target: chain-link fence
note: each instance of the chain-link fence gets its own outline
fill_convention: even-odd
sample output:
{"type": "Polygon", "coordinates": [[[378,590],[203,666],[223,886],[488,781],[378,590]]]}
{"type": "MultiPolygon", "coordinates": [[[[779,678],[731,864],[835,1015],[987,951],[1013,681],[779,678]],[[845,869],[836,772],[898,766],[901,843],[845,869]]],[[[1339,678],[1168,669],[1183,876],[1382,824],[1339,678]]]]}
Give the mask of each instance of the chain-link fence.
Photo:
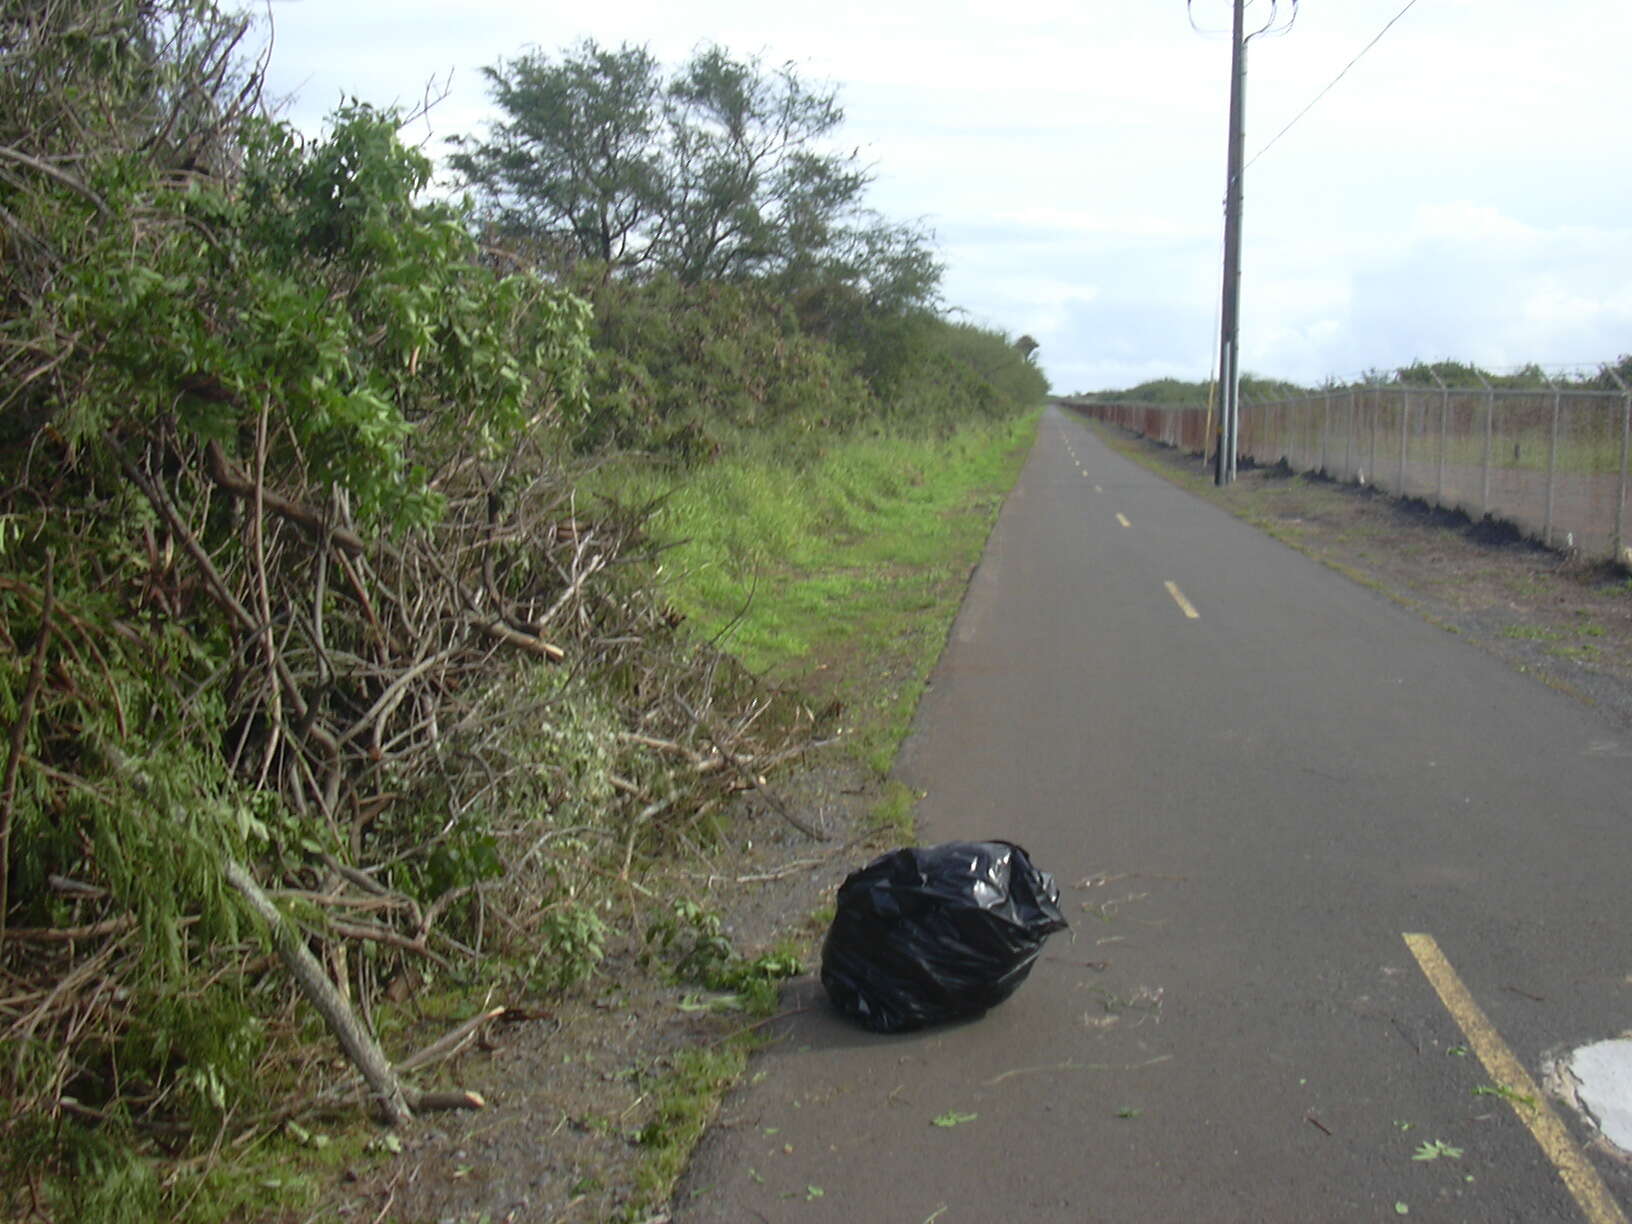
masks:
{"type": "MultiPolygon", "coordinates": [[[[1632,438],[1632,393],[1564,387],[1526,390],[1360,386],[1340,388],[1293,399],[1241,402],[1240,456],[1263,466],[1284,461],[1296,471],[1319,472],[1333,479],[1363,484],[1481,518],[1510,522],[1523,533],[1550,546],[1632,564],[1626,533],[1629,442],[1632,438]]],[[[1196,454],[1208,453],[1216,423],[1205,406],[1168,406],[1126,402],[1075,402],[1078,411],[1196,454]]]]}

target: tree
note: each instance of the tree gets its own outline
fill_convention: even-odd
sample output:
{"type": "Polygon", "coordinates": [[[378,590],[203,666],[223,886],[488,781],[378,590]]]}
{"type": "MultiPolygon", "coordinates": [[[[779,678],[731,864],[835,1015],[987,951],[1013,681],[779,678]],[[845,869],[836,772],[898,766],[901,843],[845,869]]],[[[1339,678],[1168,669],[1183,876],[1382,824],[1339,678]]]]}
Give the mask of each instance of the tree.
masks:
{"type": "Polygon", "coordinates": [[[833,248],[844,219],[856,209],[870,178],[850,157],[821,153],[816,146],[843,121],[834,92],[812,92],[801,83],[789,64],[768,75],[757,60],[735,61],[722,48],[711,47],[697,53],[668,89],[671,152],[674,168],[667,264],[685,281],[728,279],[785,270],[833,248]]]}
{"type": "Polygon", "coordinates": [[[508,239],[530,243],[564,266],[591,260],[624,275],[666,270],[684,283],[760,280],[786,293],[835,282],[856,289],[871,308],[891,311],[934,303],[941,271],[922,227],[889,223],[863,206],[870,175],[859,161],[859,149],[845,154],[826,148],[844,118],[833,89],[811,89],[788,64],[769,70],[758,58],[736,59],[718,45],[702,48],[667,82],[647,49],[626,44],[612,52],[586,40],[556,58],[535,51],[485,70],[505,120],[491,127],[484,141],[458,137],[450,165],[474,193],[480,213],[508,239]]]}
{"type": "Polygon", "coordinates": [[[496,103],[511,118],[493,127],[489,142],[477,145],[457,136],[451,142],[465,150],[452,156],[448,164],[474,187],[485,214],[503,233],[541,240],[571,260],[592,259],[617,268],[635,268],[651,258],[667,227],[665,211],[671,194],[663,145],[664,97],[657,62],[643,49],[626,46],[612,53],[587,40],[558,64],[535,52],[484,69],[496,103]]]}

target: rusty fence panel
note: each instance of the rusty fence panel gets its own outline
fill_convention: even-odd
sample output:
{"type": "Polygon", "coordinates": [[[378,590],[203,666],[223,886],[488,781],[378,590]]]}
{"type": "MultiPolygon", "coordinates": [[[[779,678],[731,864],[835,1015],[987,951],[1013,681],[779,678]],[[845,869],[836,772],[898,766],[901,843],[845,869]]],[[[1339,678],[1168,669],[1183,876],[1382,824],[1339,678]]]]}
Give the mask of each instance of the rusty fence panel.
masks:
{"type": "MultiPolygon", "coordinates": [[[[1375,386],[1330,387],[1307,397],[1268,401],[1241,398],[1240,456],[1260,466],[1284,462],[1297,472],[1319,472],[1337,481],[1373,485],[1384,491],[1469,515],[1511,523],[1528,537],[1562,550],[1632,564],[1626,541],[1629,454],[1632,450],[1632,396],[1625,392],[1553,387],[1532,389],[1375,386]]],[[[1212,444],[1207,407],[1067,401],[1078,411],[1193,454],[1208,454],[1212,444]]]]}

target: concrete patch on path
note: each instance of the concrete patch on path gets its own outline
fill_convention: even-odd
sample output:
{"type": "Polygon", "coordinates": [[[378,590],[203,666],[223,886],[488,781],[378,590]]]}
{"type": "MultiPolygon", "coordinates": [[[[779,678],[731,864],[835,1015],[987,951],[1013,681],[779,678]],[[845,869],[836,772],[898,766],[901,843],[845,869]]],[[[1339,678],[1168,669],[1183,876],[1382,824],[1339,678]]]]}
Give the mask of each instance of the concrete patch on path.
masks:
{"type": "Polygon", "coordinates": [[[1569,1061],[1568,1070],[1574,1081],[1575,1095],[1583,1108],[1596,1123],[1606,1139],[1626,1154],[1632,1155],[1632,1038],[1621,1038],[1597,1043],[1577,1049],[1569,1061]]]}

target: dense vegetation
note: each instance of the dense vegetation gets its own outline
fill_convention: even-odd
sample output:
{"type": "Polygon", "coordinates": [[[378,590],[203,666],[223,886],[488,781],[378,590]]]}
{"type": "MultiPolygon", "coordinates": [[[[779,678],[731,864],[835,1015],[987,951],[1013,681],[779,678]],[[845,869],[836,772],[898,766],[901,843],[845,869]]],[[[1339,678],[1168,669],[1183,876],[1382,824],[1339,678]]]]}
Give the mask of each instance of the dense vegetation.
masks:
{"type": "MultiPolygon", "coordinates": [[[[407,966],[456,979],[509,968],[537,990],[562,989],[593,970],[606,933],[592,883],[675,841],[804,733],[797,710],[761,719],[771,700],[736,663],[694,640],[655,582],[647,510],[589,496],[579,473],[615,449],[684,476],[750,446],[798,465],[841,438],[895,432],[929,436],[1014,417],[1047,390],[1026,346],[943,317],[928,236],[866,212],[863,173],[817,149],[840,118],[833,98],[711,48],[667,84],[643,51],[586,48],[493,70],[501,104],[519,126],[532,104],[567,107],[554,132],[584,133],[609,87],[642,107],[654,144],[623,167],[636,185],[502,131],[461,145],[472,205],[427,199],[432,163],[397,139],[399,116],[352,105],[309,141],[264,114],[250,23],[203,0],[4,0],[0,5],[0,859],[0,1138],[7,1205],[33,1200],[56,1218],[174,1218],[190,1183],[157,1173],[151,1156],[189,1157],[311,1106],[363,1100],[353,1077],[326,1070],[291,975],[312,972],[341,988],[341,1014],[367,1034],[387,984],[407,966]],[[285,937],[271,938],[257,913],[269,894],[285,937]]],[[[399,1115],[416,1104],[413,1091],[369,1081],[375,1104],[399,1115]]]]}
{"type": "Polygon", "coordinates": [[[776,428],[793,440],[857,428],[942,429],[971,415],[998,417],[1040,397],[1047,387],[1030,357],[1037,344],[950,322],[938,311],[941,268],[923,226],[886,220],[865,205],[869,176],[855,157],[826,150],[843,117],[833,90],[809,90],[788,65],[777,69],[707,46],[669,79],[646,49],[626,45],[612,52],[587,41],[553,58],[535,50],[486,70],[501,115],[484,138],[458,137],[449,165],[461,178],[488,239],[559,276],[594,304],[592,411],[576,441],[580,447],[658,447],[691,458],[715,453],[743,433],[776,428]]]}
{"type": "MultiPolygon", "coordinates": [[[[1165,406],[1203,406],[1216,401],[1215,384],[1204,380],[1190,381],[1173,378],[1163,378],[1148,381],[1127,389],[1095,392],[1076,397],[1085,402],[1134,402],[1165,406]]],[[[1307,394],[1307,389],[1289,382],[1245,374],[1241,381],[1241,393],[1245,399],[1272,399],[1307,394]]]]}
{"type": "MultiPolygon", "coordinates": [[[[1551,387],[1617,389],[1632,385],[1632,356],[1625,355],[1590,372],[1551,373],[1534,364],[1506,371],[1492,371],[1473,364],[1449,360],[1429,362],[1417,361],[1391,370],[1377,369],[1364,373],[1357,384],[1370,387],[1477,388],[1528,390],[1551,387]]],[[[1134,402],[1166,406],[1206,406],[1213,393],[1213,383],[1165,378],[1152,380],[1124,390],[1103,391],[1075,397],[1085,402],[1134,402]]],[[[1269,401],[1307,397],[1324,390],[1249,374],[1242,377],[1241,395],[1249,401],[1269,401]]]]}

